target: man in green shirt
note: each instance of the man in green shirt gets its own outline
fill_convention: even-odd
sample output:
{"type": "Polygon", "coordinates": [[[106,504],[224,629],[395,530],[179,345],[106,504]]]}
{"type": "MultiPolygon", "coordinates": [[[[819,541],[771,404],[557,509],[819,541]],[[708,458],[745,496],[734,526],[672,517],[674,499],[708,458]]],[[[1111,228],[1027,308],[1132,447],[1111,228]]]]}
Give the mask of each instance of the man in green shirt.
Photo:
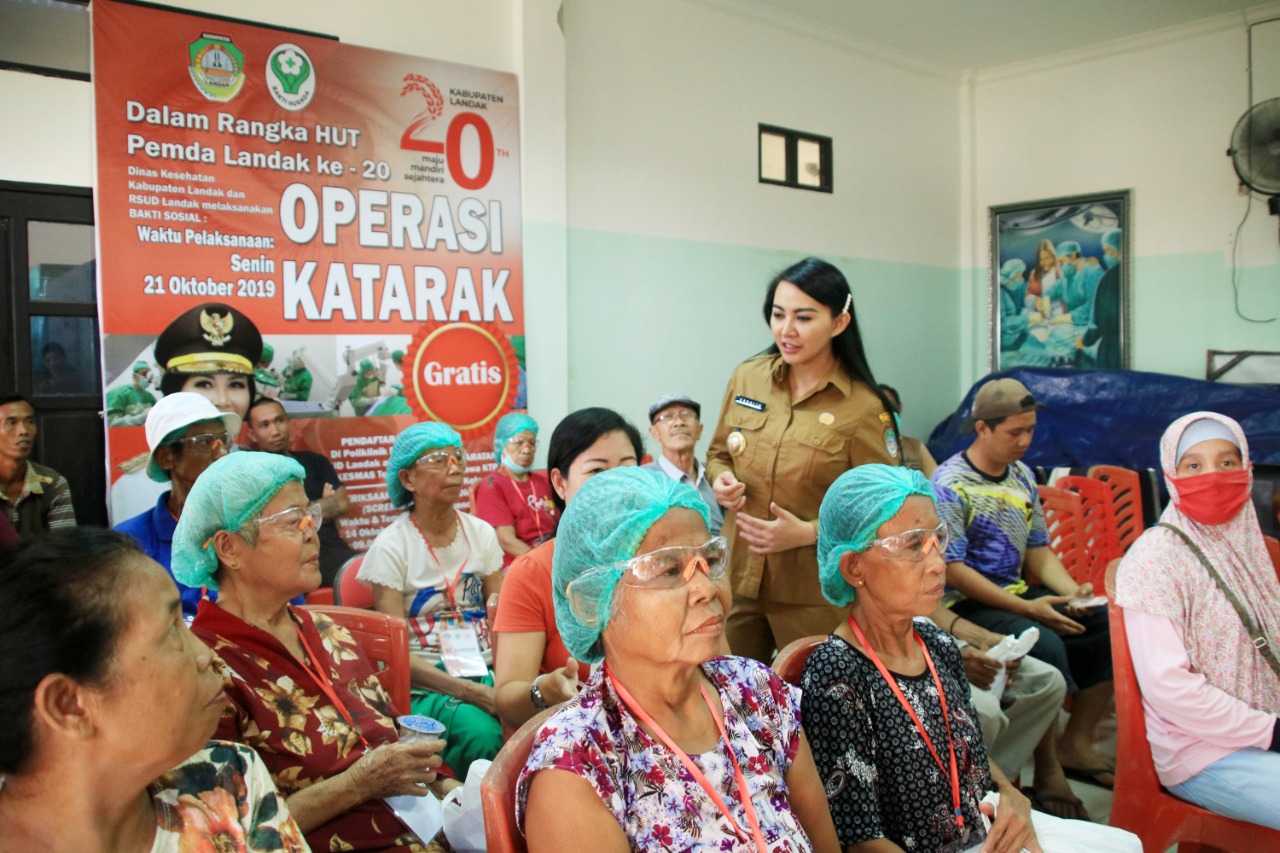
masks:
{"type": "Polygon", "coordinates": [[[280,382],[280,376],[271,366],[274,356],[274,348],[270,345],[264,343],[260,360],[254,369],[254,378],[259,395],[276,398],[280,382]]]}
{"type": "Polygon", "coordinates": [[[304,360],[300,355],[295,353],[291,358],[289,363],[284,372],[284,381],[278,398],[284,400],[308,401],[311,391],[313,378],[304,360]]]}
{"type": "Polygon", "coordinates": [[[106,394],[106,418],[109,426],[141,425],[145,422],[147,414],[157,400],[149,389],[152,379],[150,364],[143,360],[135,363],[133,367],[131,383],[111,390],[106,394]]]}

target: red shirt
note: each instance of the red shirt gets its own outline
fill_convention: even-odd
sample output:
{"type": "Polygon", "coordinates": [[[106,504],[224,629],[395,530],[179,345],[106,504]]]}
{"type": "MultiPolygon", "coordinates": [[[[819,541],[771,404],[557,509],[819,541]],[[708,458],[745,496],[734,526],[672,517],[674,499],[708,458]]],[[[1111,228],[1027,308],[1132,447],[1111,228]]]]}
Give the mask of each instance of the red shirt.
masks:
{"type": "MultiPolygon", "coordinates": [[[[506,526],[513,527],[517,538],[532,548],[554,533],[557,512],[551,497],[551,487],[547,473],[543,471],[531,472],[529,480],[522,482],[515,481],[504,469],[500,468],[478,483],[475,493],[475,515],[495,528],[506,526]]],[[[504,552],[504,568],[512,564],[513,556],[504,552]]]]}
{"type": "MultiPolygon", "coordinates": [[[[555,539],[538,546],[530,552],[515,559],[506,573],[498,600],[498,607],[491,630],[495,633],[545,632],[546,644],[538,674],[550,672],[563,666],[570,655],[562,641],[556,625],[551,578],[555,539]]],[[[590,675],[590,665],[579,661],[579,681],[584,684],[590,675]]]]}

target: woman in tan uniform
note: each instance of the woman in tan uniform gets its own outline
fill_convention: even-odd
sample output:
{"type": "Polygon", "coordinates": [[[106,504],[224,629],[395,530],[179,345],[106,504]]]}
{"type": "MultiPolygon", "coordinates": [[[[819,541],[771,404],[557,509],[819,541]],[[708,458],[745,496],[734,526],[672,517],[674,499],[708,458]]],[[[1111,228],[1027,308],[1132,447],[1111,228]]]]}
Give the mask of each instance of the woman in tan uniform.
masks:
{"type": "Polygon", "coordinates": [[[775,345],[737,366],[728,384],[717,428],[709,449],[706,474],[726,515],[722,536],[729,538],[733,601],[725,632],[733,653],[769,662],[775,650],[802,636],[829,632],[844,617],[844,610],[826,603],[820,588],[815,549],[819,506],[828,487],[843,472],[863,463],[899,464],[899,439],[890,413],[867,363],[847,281],[837,268],[817,258],[807,258],[782,271],[769,285],[763,308],[775,345]]]}

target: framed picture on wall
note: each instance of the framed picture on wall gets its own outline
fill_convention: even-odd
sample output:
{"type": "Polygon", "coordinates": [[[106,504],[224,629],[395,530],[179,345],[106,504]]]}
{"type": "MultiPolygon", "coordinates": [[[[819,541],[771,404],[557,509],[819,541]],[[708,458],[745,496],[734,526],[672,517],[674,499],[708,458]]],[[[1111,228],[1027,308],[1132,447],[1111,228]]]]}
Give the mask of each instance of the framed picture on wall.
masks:
{"type": "Polygon", "coordinates": [[[994,206],[989,209],[990,246],[990,331],[992,371],[1018,367],[1121,368],[1129,367],[1131,235],[1132,204],[1129,190],[994,206]]]}

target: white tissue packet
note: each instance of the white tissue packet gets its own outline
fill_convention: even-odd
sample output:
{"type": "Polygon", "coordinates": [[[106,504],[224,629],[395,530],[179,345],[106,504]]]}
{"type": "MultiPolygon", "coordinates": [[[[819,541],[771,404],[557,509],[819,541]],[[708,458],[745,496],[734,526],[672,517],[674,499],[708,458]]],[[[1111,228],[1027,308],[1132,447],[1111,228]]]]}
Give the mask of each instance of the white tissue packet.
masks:
{"type": "MultiPolygon", "coordinates": [[[[1001,664],[1019,659],[1027,654],[1038,641],[1040,634],[1038,627],[1032,626],[1016,637],[1012,635],[1007,635],[999,642],[983,653],[1001,664]]],[[[994,677],[990,690],[997,700],[1001,700],[1007,681],[1007,670],[1002,667],[994,677]]]]}

